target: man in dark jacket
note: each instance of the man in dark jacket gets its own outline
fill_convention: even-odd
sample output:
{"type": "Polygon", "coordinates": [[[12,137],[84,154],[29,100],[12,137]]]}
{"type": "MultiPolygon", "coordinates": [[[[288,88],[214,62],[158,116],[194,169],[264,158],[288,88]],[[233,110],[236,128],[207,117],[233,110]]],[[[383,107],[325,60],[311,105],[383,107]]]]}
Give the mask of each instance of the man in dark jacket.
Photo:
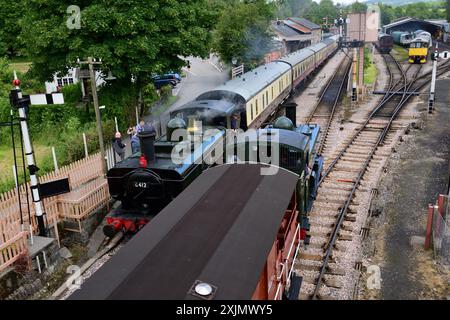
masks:
{"type": "Polygon", "coordinates": [[[121,134],[120,132],[116,132],[115,137],[115,139],[113,139],[113,143],[112,145],[114,150],[119,156],[121,161],[123,161],[125,157],[125,145],[122,141],[121,138],[121,134]]]}

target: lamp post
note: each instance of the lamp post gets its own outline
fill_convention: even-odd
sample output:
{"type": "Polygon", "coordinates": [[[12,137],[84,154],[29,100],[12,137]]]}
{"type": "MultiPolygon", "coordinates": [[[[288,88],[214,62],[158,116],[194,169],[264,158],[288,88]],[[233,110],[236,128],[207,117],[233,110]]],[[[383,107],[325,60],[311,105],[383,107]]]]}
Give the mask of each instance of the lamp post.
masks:
{"type": "MultiPolygon", "coordinates": [[[[102,65],[101,58],[98,62],[97,60],[89,56],[87,61],[78,61],[79,64],[88,64],[89,69],[89,73],[91,84],[93,100],[96,118],[98,135],[99,139],[100,150],[102,162],[102,170],[105,175],[107,174],[107,167],[105,147],[104,142],[102,125],[101,120],[101,116],[98,99],[97,90],[97,86],[95,76],[94,65],[102,65]]],[[[113,77],[110,71],[106,80],[113,80],[116,78],[113,77]]]]}

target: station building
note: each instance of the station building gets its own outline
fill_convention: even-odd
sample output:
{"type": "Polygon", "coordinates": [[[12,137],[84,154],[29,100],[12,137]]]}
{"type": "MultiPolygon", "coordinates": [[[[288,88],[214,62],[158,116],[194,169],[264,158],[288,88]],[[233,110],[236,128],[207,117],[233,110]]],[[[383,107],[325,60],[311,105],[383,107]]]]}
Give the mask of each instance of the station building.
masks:
{"type": "Polygon", "coordinates": [[[271,29],[274,34],[274,44],[272,50],[266,55],[265,60],[266,63],[277,59],[286,54],[288,54],[320,42],[322,38],[322,32],[320,26],[306,19],[292,17],[294,18],[288,18],[284,20],[280,20],[272,21],[271,25],[271,29]]]}

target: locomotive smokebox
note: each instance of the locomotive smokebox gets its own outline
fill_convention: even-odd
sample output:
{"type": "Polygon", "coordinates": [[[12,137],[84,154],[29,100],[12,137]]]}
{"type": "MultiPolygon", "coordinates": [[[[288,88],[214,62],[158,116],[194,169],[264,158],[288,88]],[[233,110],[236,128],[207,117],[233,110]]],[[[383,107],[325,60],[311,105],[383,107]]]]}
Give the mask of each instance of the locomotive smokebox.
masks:
{"type": "Polygon", "coordinates": [[[144,131],[140,132],[138,136],[140,140],[140,143],[141,151],[145,158],[148,162],[154,162],[156,158],[155,151],[155,140],[156,134],[155,130],[151,127],[146,125],[145,127],[144,125],[144,131]]]}

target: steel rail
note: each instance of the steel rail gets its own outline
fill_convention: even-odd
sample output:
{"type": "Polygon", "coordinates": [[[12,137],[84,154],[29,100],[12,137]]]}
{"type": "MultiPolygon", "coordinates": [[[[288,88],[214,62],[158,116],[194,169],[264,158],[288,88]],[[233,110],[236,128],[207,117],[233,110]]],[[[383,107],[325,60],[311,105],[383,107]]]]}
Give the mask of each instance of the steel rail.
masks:
{"type": "MultiPolygon", "coordinates": [[[[405,94],[395,108],[389,121],[381,133],[364,164],[355,181],[354,185],[350,194],[339,214],[337,223],[334,228],[327,247],[323,265],[322,265],[315,289],[312,296],[312,299],[317,299],[321,283],[324,275],[339,231],[347,211],[359,185],[361,180],[365,173],[374,155],[378,148],[382,144],[390,129],[394,120],[403,107],[413,95],[412,93],[407,93],[410,88],[420,80],[425,79],[431,73],[429,72],[419,77],[418,75],[422,67],[420,66],[413,78],[404,88],[405,94]]],[[[444,69],[443,67],[437,75],[441,75],[446,72],[450,71],[450,66],[446,65],[444,69]]],[[[425,81],[414,88],[414,91],[421,89],[429,82],[425,81]]],[[[406,70],[403,74],[406,76],[406,70]]]]}
{"type": "Polygon", "coordinates": [[[327,84],[314,108],[308,117],[306,124],[310,124],[319,107],[323,102],[323,100],[332,83],[337,79],[339,73],[342,72],[342,67],[344,70],[342,75],[342,79],[339,83],[339,86],[336,93],[330,113],[320,139],[320,141],[317,147],[317,154],[321,155],[325,146],[325,142],[328,136],[332,121],[334,118],[339,100],[342,94],[346,81],[348,78],[348,73],[351,67],[350,59],[345,59],[347,61],[339,67],[339,68],[334,74],[330,81],[327,84]]]}
{"type": "MultiPolygon", "coordinates": [[[[404,71],[398,63],[397,66],[402,73],[402,77],[406,84],[404,87],[404,92],[400,101],[394,111],[388,124],[387,124],[377,140],[365,162],[355,181],[352,189],[343,207],[338,215],[338,219],[333,229],[333,231],[327,246],[326,253],[324,258],[313,294],[312,299],[317,299],[323,277],[326,271],[330,257],[340,229],[346,213],[354,196],[362,178],[367,170],[368,166],[379,146],[384,140],[396,116],[406,102],[412,95],[407,95],[408,90],[416,80],[420,70],[420,67],[414,76],[412,81],[408,84],[407,81],[407,71],[404,71]]],[[[353,142],[357,135],[355,135],[349,145],[353,142]]],[[[381,104],[383,105],[391,99],[388,99],[381,104]]],[[[393,76],[392,70],[390,70],[390,75],[393,76]]],[[[367,122],[363,128],[365,128],[368,122],[367,122]]]]}

